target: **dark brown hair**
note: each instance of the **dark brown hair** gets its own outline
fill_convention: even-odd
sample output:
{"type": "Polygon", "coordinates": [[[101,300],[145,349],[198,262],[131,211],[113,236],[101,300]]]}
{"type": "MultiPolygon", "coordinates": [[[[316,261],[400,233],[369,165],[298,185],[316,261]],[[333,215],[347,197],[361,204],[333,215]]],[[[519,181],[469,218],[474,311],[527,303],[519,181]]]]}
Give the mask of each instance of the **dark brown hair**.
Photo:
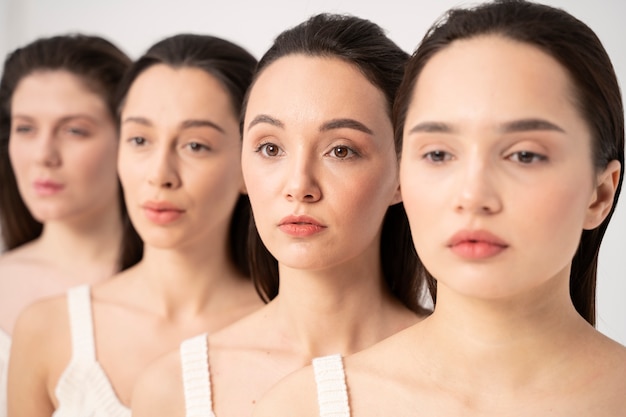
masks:
{"type": "MultiPolygon", "coordinates": [[[[224,39],[208,35],[188,34],[180,34],[163,39],[154,45],[134,63],[120,84],[117,101],[119,112],[134,81],[147,69],[158,64],[162,64],[175,68],[196,68],[204,71],[218,80],[229,93],[231,101],[233,114],[238,118],[240,114],[244,97],[252,79],[257,60],[245,49],[224,39]]],[[[240,272],[246,276],[250,276],[250,270],[247,246],[248,234],[248,224],[250,216],[250,204],[247,195],[241,194],[235,206],[230,225],[229,238],[229,246],[231,259],[240,272]]]]}
{"type": "MultiPolygon", "coordinates": [[[[9,250],[16,248],[39,237],[44,226],[34,218],[20,195],[10,161],[8,150],[11,128],[11,105],[13,94],[21,80],[33,73],[43,71],[67,71],[77,76],[107,104],[112,120],[116,120],[115,113],[115,91],[131,61],[123,52],[110,42],[100,37],[80,34],[74,34],[39,39],[10,53],[5,60],[3,74],[0,83],[0,185],[0,220],[4,245],[9,250]]],[[[120,208],[123,224],[123,238],[120,249],[119,264],[121,270],[136,264],[141,257],[143,244],[128,218],[120,187],[120,208]]]]}
{"type": "MultiPolygon", "coordinates": [[[[382,28],[370,21],[349,15],[319,14],[298,25],[281,33],[275,40],[273,44],[260,60],[255,77],[256,80],[265,68],[280,58],[295,54],[301,54],[318,57],[331,57],[340,59],[355,67],[376,87],[383,93],[386,99],[388,114],[391,119],[391,107],[403,74],[403,67],[409,55],[386,36],[382,28]]],[[[424,287],[424,281],[418,273],[418,260],[415,252],[406,214],[402,202],[388,208],[383,222],[380,249],[383,276],[389,291],[406,306],[417,313],[424,314],[426,311],[420,302],[420,296],[424,287]]],[[[278,263],[262,242],[252,217],[250,227],[250,246],[252,265],[252,277],[258,292],[265,301],[273,299],[278,293],[279,284],[278,263]]],[[[399,156],[400,145],[396,142],[396,150],[399,156]]]]}
{"type": "MultiPolygon", "coordinates": [[[[624,156],[624,111],[619,86],[610,58],[595,33],[585,24],[561,9],[521,0],[501,0],[466,9],[452,9],[429,30],[410,60],[394,106],[395,138],[401,142],[407,113],[418,78],[423,68],[433,56],[457,40],[493,34],[537,47],[557,60],[567,71],[571,77],[578,109],[590,128],[593,146],[593,164],[598,171],[603,170],[611,160],[619,160],[622,168],[611,212],[597,229],[582,231],[581,239],[572,264],[570,279],[570,294],[575,308],[590,323],[595,325],[595,304],[597,260],[601,242],[615,208],[623,180],[624,156]]],[[[429,286],[432,296],[436,301],[436,281],[428,274],[429,286]]]]}

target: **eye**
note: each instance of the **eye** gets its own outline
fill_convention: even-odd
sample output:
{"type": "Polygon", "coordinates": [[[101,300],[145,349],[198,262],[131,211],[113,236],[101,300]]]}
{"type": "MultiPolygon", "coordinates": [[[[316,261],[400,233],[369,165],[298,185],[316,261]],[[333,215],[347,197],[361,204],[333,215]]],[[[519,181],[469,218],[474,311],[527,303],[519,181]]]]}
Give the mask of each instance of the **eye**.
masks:
{"type": "Polygon", "coordinates": [[[146,139],[143,137],[139,136],[135,136],[128,139],[127,142],[134,146],[142,146],[146,144],[146,139]]]}
{"type": "Polygon", "coordinates": [[[452,159],[452,155],[449,153],[445,151],[439,150],[434,150],[424,154],[423,158],[431,162],[436,163],[442,163],[448,161],[452,159]]]}
{"type": "Polygon", "coordinates": [[[356,155],[355,151],[349,147],[342,145],[338,146],[333,147],[329,154],[331,156],[338,159],[346,159],[356,155]]]}
{"type": "Polygon", "coordinates": [[[84,137],[85,137],[89,136],[89,132],[86,130],[82,128],[74,127],[67,127],[66,132],[73,136],[84,137]]]}
{"type": "Polygon", "coordinates": [[[19,125],[15,125],[14,130],[15,133],[22,134],[26,134],[32,132],[34,129],[32,125],[18,124],[19,125]]]}
{"type": "Polygon", "coordinates": [[[198,142],[189,142],[186,146],[193,152],[199,152],[205,150],[209,150],[211,149],[207,146],[198,142]]]}
{"type": "Polygon", "coordinates": [[[258,147],[256,151],[267,157],[275,157],[281,154],[281,150],[276,144],[270,143],[263,143],[258,147]]]}
{"type": "Polygon", "coordinates": [[[546,161],[548,158],[544,155],[529,151],[520,151],[512,154],[508,157],[513,161],[522,164],[530,164],[538,162],[546,161]]]}

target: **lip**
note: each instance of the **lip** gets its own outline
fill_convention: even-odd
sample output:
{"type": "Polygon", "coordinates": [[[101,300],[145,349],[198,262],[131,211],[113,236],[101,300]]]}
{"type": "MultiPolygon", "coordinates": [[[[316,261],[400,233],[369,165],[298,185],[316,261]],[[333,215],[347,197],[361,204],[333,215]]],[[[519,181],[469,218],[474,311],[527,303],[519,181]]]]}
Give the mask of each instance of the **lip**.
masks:
{"type": "Polygon", "coordinates": [[[141,205],[142,208],[147,218],[152,222],[159,225],[164,225],[172,223],[179,219],[186,211],[171,203],[163,201],[150,201],[141,205]]]}
{"type": "Polygon", "coordinates": [[[66,187],[62,184],[51,180],[37,180],[33,182],[33,186],[36,193],[40,196],[50,196],[58,193],[66,187]]]}
{"type": "Polygon", "coordinates": [[[494,257],[506,250],[509,246],[504,240],[493,234],[487,231],[481,230],[463,230],[453,235],[448,241],[446,245],[457,255],[463,258],[479,260],[494,257]]]}
{"type": "Polygon", "coordinates": [[[289,235],[295,237],[306,237],[314,235],[321,232],[327,228],[327,227],[317,220],[309,216],[303,215],[291,215],[284,218],[279,222],[278,226],[280,230],[289,235]]]}

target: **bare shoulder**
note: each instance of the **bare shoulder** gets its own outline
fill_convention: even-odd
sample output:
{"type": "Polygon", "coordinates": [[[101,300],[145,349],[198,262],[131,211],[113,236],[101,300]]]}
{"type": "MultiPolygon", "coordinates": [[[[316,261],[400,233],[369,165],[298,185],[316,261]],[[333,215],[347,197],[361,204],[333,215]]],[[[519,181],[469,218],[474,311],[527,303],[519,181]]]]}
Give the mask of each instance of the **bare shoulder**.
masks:
{"type": "Polygon", "coordinates": [[[588,386],[594,386],[595,397],[606,407],[610,407],[616,414],[612,414],[608,408],[604,415],[621,415],[626,409],[626,347],[607,337],[602,336],[598,349],[588,361],[591,372],[591,376],[588,382],[588,386]]]}
{"type": "Polygon", "coordinates": [[[12,339],[8,380],[8,393],[10,414],[21,415],[39,415],[43,412],[50,413],[53,408],[54,389],[61,374],[69,361],[71,354],[71,346],[66,297],[61,295],[47,300],[36,302],[24,310],[18,318],[13,332],[12,339]]]}
{"type": "Polygon", "coordinates": [[[317,389],[315,381],[313,366],[307,366],[289,375],[283,379],[265,394],[254,408],[253,417],[276,417],[285,416],[314,417],[319,416],[319,408],[317,398],[317,389]]]}
{"type": "Polygon", "coordinates": [[[57,270],[34,252],[30,246],[26,245],[0,255],[0,307],[0,327],[11,333],[19,314],[29,305],[38,300],[61,294],[67,289],[67,285],[57,270]]]}
{"type": "MultiPolygon", "coordinates": [[[[18,343],[31,344],[37,346],[39,341],[45,341],[47,346],[54,345],[53,341],[61,339],[69,340],[69,317],[66,294],[37,301],[25,308],[18,317],[13,334],[13,344],[18,343]]],[[[39,345],[39,348],[45,348],[46,346],[39,345]]]]}
{"type": "Polygon", "coordinates": [[[50,375],[61,372],[71,355],[71,340],[68,309],[66,295],[36,301],[21,312],[16,322],[12,336],[12,358],[26,357],[33,365],[38,364],[46,368],[50,375]]]}
{"type": "Polygon", "coordinates": [[[133,417],[150,416],[185,416],[185,405],[181,366],[180,349],[176,349],[158,358],[142,372],[137,381],[133,390],[131,405],[133,417]]]}

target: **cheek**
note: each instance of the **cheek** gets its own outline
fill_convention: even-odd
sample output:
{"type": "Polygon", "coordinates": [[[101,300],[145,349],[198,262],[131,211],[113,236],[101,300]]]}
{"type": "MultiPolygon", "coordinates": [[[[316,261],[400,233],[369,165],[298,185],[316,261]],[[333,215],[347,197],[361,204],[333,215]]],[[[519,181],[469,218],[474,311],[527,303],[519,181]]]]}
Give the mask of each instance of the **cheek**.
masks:
{"type": "Polygon", "coordinates": [[[113,182],[117,182],[117,143],[110,139],[102,139],[100,142],[88,144],[80,149],[76,149],[72,156],[72,166],[78,167],[82,173],[83,178],[88,178],[94,181],[113,182]]]}
{"type": "Polygon", "coordinates": [[[278,183],[275,178],[277,174],[278,170],[269,170],[261,169],[251,161],[247,161],[243,160],[243,178],[248,196],[253,210],[257,215],[262,213],[266,210],[263,210],[266,201],[274,195],[273,190],[275,187],[274,185],[278,183]]]}
{"type": "Polygon", "coordinates": [[[9,140],[8,148],[9,160],[14,173],[19,182],[25,174],[24,170],[27,166],[29,158],[29,148],[26,144],[17,142],[16,140],[9,140]]]}
{"type": "Polygon", "coordinates": [[[524,222],[529,231],[533,229],[535,233],[543,235],[546,240],[553,240],[553,236],[560,236],[560,240],[565,246],[569,241],[572,247],[576,247],[583,227],[587,206],[591,193],[582,191],[591,189],[584,185],[578,185],[574,182],[566,183],[561,181],[545,188],[545,192],[538,192],[528,196],[519,206],[518,217],[523,224],[524,222]]]}
{"type": "Polygon", "coordinates": [[[117,172],[124,192],[125,199],[127,202],[139,198],[139,187],[144,177],[146,171],[140,161],[130,157],[126,152],[120,150],[120,153],[117,166],[118,166],[117,172]]]}

